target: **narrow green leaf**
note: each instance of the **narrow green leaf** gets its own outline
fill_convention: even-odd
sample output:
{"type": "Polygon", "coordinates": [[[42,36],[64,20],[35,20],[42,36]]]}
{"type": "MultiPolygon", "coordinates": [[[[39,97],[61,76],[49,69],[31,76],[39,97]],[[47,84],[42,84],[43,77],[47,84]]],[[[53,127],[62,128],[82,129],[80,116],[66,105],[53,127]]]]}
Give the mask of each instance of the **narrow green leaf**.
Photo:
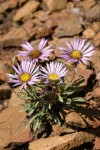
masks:
{"type": "Polygon", "coordinates": [[[38,129],[40,124],[39,125],[39,120],[38,119],[34,122],[33,127],[33,129],[34,131],[38,129]]]}
{"type": "Polygon", "coordinates": [[[62,94],[66,95],[71,95],[76,91],[67,91],[62,94]]]}
{"type": "Polygon", "coordinates": [[[80,97],[75,97],[77,98],[73,98],[72,101],[79,102],[85,102],[86,100],[84,98],[80,97]]]}
{"type": "Polygon", "coordinates": [[[66,84],[68,85],[65,85],[64,89],[66,90],[70,85],[71,84],[66,84]]]}
{"type": "Polygon", "coordinates": [[[51,108],[51,104],[50,103],[48,107],[49,107],[50,110],[51,108]]]}
{"type": "Polygon", "coordinates": [[[41,113],[37,113],[36,115],[29,119],[28,123],[26,127],[26,128],[29,127],[30,124],[38,117],[43,115],[43,112],[39,112],[41,113]]]}
{"type": "Polygon", "coordinates": [[[63,98],[59,95],[61,94],[58,94],[59,101],[62,102],[63,102],[63,98]]]}

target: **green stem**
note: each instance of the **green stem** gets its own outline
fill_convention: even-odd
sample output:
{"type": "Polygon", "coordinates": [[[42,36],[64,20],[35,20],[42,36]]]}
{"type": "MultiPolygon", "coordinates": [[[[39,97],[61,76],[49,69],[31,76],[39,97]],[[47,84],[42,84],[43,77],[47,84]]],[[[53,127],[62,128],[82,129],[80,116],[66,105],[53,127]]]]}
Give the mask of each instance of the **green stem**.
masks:
{"type": "Polygon", "coordinates": [[[27,91],[29,90],[24,89],[27,94],[33,99],[34,97],[27,91]]]}

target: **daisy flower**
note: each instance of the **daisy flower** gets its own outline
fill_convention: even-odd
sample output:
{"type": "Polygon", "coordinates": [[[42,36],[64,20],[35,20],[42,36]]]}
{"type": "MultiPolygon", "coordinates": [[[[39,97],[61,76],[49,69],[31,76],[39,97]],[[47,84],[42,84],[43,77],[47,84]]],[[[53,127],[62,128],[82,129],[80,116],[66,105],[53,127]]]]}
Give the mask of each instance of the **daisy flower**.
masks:
{"type": "Polygon", "coordinates": [[[53,45],[46,46],[47,43],[47,39],[46,41],[43,37],[43,39],[41,39],[40,44],[39,42],[38,48],[34,49],[30,44],[31,43],[26,42],[25,44],[21,44],[21,46],[25,49],[27,50],[23,51],[19,51],[18,55],[23,56],[28,60],[33,60],[33,62],[38,62],[39,58],[41,60],[48,60],[48,58],[46,58],[50,55],[53,50],[51,47],[53,45]]]}
{"type": "Polygon", "coordinates": [[[15,72],[14,76],[13,74],[7,74],[10,79],[9,82],[14,83],[13,87],[14,86],[22,85],[20,89],[21,91],[24,87],[25,90],[26,88],[27,83],[29,85],[37,84],[35,83],[39,81],[39,74],[38,69],[40,68],[35,66],[37,65],[32,63],[34,62],[27,61],[25,60],[24,62],[24,59],[21,63],[21,65],[18,64],[18,62],[16,68],[14,65],[13,68],[15,72]]]}
{"type": "Polygon", "coordinates": [[[46,68],[48,69],[46,69],[43,67],[42,67],[39,69],[43,72],[42,77],[46,79],[47,81],[52,80],[50,81],[55,81],[65,76],[67,72],[66,67],[63,67],[65,66],[61,63],[57,62],[50,62],[50,64],[46,63],[46,68]]]}
{"type": "Polygon", "coordinates": [[[62,54],[58,56],[64,59],[69,62],[81,63],[82,61],[85,65],[87,61],[91,59],[89,58],[95,51],[93,46],[89,44],[91,43],[90,42],[86,42],[86,40],[84,39],[79,39],[75,38],[74,40],[70,42],[70,45],[67,41],[66,44],[68,48],[69,49],[67,49],[63,47],[59,47],[59,49],[63,51],[63,54],[62,54]]]}

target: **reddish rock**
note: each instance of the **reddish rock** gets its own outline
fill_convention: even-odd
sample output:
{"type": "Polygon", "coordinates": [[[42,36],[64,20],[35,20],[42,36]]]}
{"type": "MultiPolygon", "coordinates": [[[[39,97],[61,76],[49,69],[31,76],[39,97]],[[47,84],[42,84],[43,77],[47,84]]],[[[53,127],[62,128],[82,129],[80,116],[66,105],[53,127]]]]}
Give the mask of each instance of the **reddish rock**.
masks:
{"type": "Polygon", "coordinates": [[[96,118],[98,119],[95,118],[93,124],[92,122],[92,127],[95,128],[96,128],[100,127],[100,117],[96,118]]]}
{"type": "Polygon", "coordinates": [[[96,33],[95,33],[93,29],[89,28],[87,28],[87,29],[83,31],[83,37],[89,39],[94,38],[96,33]]]}
{"type": "Polygon", "coordinates": [[[37,39],[47,37],[47,36],[52,34],[53,32],[53,30],[49,28],[46,28],[44,25],[43,28],[38,28],[39,30],[38,32],[38,29],[35,37],[37,39]]]}
{"type": "Polygon", "coordinates": [[[29,21],[26,23],[21,27],[20,28],[12,27],[9,32],[5,34],[0,36],[0,47],[15,46],[20,46],[20,44],[21,44],[25,41],[27,40],[34,35],[36,31],[34,30],[33,29],[32,23],[30,23],[29,21]]]}
{"type": "Polygon", "coordinates": [[[63,108],[60,112],[60,115],[63,120],[66,120],[66,123],[72,126],[79,128],[79,127],[82,128],[87,128],[89,127],[94,128],[98,128],[100,125],[100,120],[99,109],[97,109],[90,106],[92,105],[86,104],[88,105],[84,104],[76,104],[78,105],[74,108],[76,109],[72,109],[65,107],[67,108],[63,108]]]}
{"type": "Polygon", "coordinates": [[[47,20],[49,17],[49,15],[45,12],[41,10],[37,11],[34,15],[36,19],[37,17],[39,20],[39,21],[43,22],[47,20]]]}
{"type": "Polygon", "coordinates": [[[96,4],[96,1],[94,0],[87,0],[83,1],[83,8],[84,10],[88,10],[96,4]]]}
{"type": "Polygon", "coordinates": [[[17,11],[13,19],[14,21],[18,21],[22,19],[28,18],[32,13],[33,12],[37,9],[40,3],[35,1],[28,1],[24,6],[17,10],[17,11]]]}
{"type": "Polygon", "coordinates": [[[68,83],[76,81],[78,78],[79,80],[79,76],[83,78],[84,81],[81,83],[81,86],[87,86],[88,80],[91,76],[92,75],[95,73],[91,70],[86,68],[86,66],[82,64],[80,64],[77,68],[78,74],[73,71],[74,69],[73,68],[73,66],[69,65],[69,69],[70,67],[72,70],[72,71],[70,70],[70,71],[65,77],[65,82],[69,82],[68,83]]]}
{"type": "Polygon", "coordinates": [[[94,44],[96,47],[100,46],[100,32],[98,32],[94,38],[93,40],[94,44]]]}
{"type": "MultiPolygon", "coordinates": [[[[98,74],[96,73],[100,72],[100,53],[99,48],[97,48],[99,49],[95,48],[95,52],[91,57],[92,65],[93,63],[93,68],[95,68],[95,73],[98,74]]],[[[99,40],[99,39],[98,38],[98,40],[99,40]]]]}
{"type": "MultiPolygon", "coordinates": [[[[33,35],[34,33],[33,27],[34,25],[32,21],[33,20],[28,20],[23,24],[22,28],[23,26],[23,29],[25,29],[27,33],[28,34],[29,34],[33,35]]],[[[30,35],[29,36],[30,38],[30,35]]]]}
{"type": "Polygon", "coordinates": [[[73,36],[79,34],[81,31],[82,33],[82,29],[83,30],[81,25],[78,19],[79,18],[73,17],[69,19],[67,19],[65,20],[60,22],[58,26],[55,30],[53,37],[63,37],[67,36],[65,37],[69,36],[73,36]]]}
{"type": "Polygon", "coordinates": [[[3,82],[7,82],[8,80],[6,72],[7,73],[3,68],[0,68],[0,76],[1,84],[3,82]]]}
{"type": "MultiPolygon", "coordinates": [[[[41,28],[38,27],[37,34],[36,35],[36,39],[47,36],[53,33],[52,30],[53,32],[52,28],[57,26],[59,23],[61,19],[60,13],[58,11],[57,13],[53,13],[49,18],[50,19],[46,19],[48,20],[43,24],[41,28]]],[[[39,24],[38,22],[37,26],[39,24]]]]}
{"type": "Polygon", "coordinates": [[[94,20],[98,19],[99,21],[100,17],[100,5],[95,5],[95,6],[86,11],[86,19],[93,21],[94,20]]]}
{"type": "Polygon", "coordinates": [[[98,22],[93,22],[93,25],[92,23],[91,28],[95,31],[93,32],[98,33],[100,30],[100,23],[98,22]]]}
{"type": "Polygon", "coordinates": [[[56,136],[47,138],[41,139],[34,141],[29,144],[29,150],[68,150],[73,149],[83,144],[88,142],[92,142],[94,139],[94,135],[90,134],[86,132],[78,132],[70,134],[69,134],[62,136],[56,136]]]}
{"type": "Polygon", "coordinates": [[[67,114],[65,118],[66,123],[69,125],[81,128],[87,128],[88,127],[88,123],[87,125],[86,123],[82,117],[82,116],[75,112],[71,112],[67,114]]]}
{"type": "Polygon", "coordinates": [[[93,96],[97,98],[100,98],[100,87],[96,87],[98,88],[95,88],[93,92],[93,96]]]}
{"type": "Polygon", "coordinates": [[[62,133],[71,134],[69,133],[74,133],[75,131],[75,130],[69,127],[62,125],[64,126],[60,126],[56,124],[55,124],[53,125],[52,126],[52,130],[54,131],[54,135],[61,135],[62,133]]]}
{"type": "Polygon", "coordinates": [[[21,106],[25,104],[25,101],[20,98],[19,98],[18,94],[20,91],[20,87],[16,87],[18,88],[13,88],[11,98],[9,100],[9,106],[20,106],[21,104],[21,106]]]}
{"type": "Polygon", "coordinates": [[[100,137],[96,137],[95,142],[93,149],[94,150],[100,150],[100,137]]]}
{"type": "Polygon", "coordinates": [[[20,6],[28,0],[18,0],[19,6],[20,6]]]}
{"type": "Polygon", "coordinates": [[[2,149],[8,146],[8,145],[12,146],[8,148],[13,148],[14,144],[19,145],[17,144],[22,144],[26,142],[28,142],[32,140],[32,135],[29,128],[26,129],[25,126],[25,122],[24,122],[26,118],[26,114],[25,113],[21,113],[19,112],[20,108],[19,106],[17,107],[10,107],[4,110],[0,113],[0,138],[1,136],[0,141],[0,149],[2,149]]]}
{"type": "Polygon", "coordinates": [[[17,6],[18,2],[18,0],[14,1],[15,0],[11,0],[7,1],[9,5],[9,8],[15,8],[17,6]]]}
{"type": "Polygon", "coordinates": [[[7,1],[0,4],[0,13],[4,13],[9,7],[9,3],[7,1]]]}
{"type": "Polygon", "coordinates": [[[51,11],[60,10],[66,7],[67,0],[60,0],[62,1],[54,0],[44,0],[44,2],[49,10],[51,11]]]}
{"type": "Polygon", "coordinates": [[[96,75],[96,79],[98,82],[100,87],[100,71],[99,72],[98,71],[96,75]]]}
{"type": "Polygon", "coordinates": [[[17,8],[15,7],[20,6],[28,0],[8,0],[7,3],[9,4],[9,8],[17,8]]]}
{"type": "Polygon", "coordinates": [[[74,8],[74,3],[72,2],[68,2],[66,7],[68,12],[70,12],[71,9],[74,8]]]}
{"type": "Polygon", "coordinates": [[[0,21],[3,21],[4,19],[4,15],[2,14],[0,14],[0,21]]]}

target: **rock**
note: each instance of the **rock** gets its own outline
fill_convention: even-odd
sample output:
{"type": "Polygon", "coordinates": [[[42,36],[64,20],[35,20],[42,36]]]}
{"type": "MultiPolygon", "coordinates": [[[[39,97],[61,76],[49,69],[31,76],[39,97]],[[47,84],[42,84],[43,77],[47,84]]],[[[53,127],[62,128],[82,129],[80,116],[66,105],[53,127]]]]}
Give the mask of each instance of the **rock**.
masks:
{"type": "MultiPolygon", "coordinates": [[[[95,118],[92,124],[92,127],[95,129],[100,127],[100,117],[96,118],[95,118]]],[[[100,108],[100,107],[99,106],[99,108],[100,108]]],[[[99,109],[99,111],[100,111],[100,110],[99,109]]]]}
{"type": "Polygon", "coordinates": [[[52,41],[51,41],[48,43],[54,46],[54,53],[56,57],[58,57],[60,53],[59,47],[62,46],[62,47],[66,47],[66,46],[65,42],[68,41],[66,42],[71,42],[69,41],[73,39],[71,38],[58,38],[54,37],[52,41]]]}
{"type": "MultiPolygon", "coordinates": [[[[74,82],[75,80],[79,79],[79,75],[83,77],[84,81],[81,83],[81,86],[87,86],[87,84],[90,77],[94,74],[93,70],[87,69],[85,65],[81,64],[79,66],[77,66],[78,74],[76,74],[74,75],[74,71],[71,71],[65,76],[65,82],[71,83],[70,82],[74,82]],[[78,75],[78,74],[80,74],[78,75]],[[73,77],[75,77],[73,78],[73,77]]],[[[71,69],[73,66],[69,66],[71,69]]]]}
{"type": "Polygon", "coordinates": [[[53,37],[58,37],[73,36],[79,34],[81,31],[82,33],[82,29],[83,30],[81,25],[78,19],[79,18],[69,18],[71,19],[67,19],[60,22],[58,26],[55,30],[53,37]]]}
{"type": "Polygon", "coordinates": [[[27,18],[34,12],[35,12],[38,7],[40,3],[35,1],[28,1],[24,6],[17,10],[17,11],[13,19],[15,21],[21,21],[19,20],[27,18]]]}
{"type": "Polygon", "coordinates": [[[53,32],[52,28],[56,27],[59,23],[61,19],[60,13],[56,12],[58,13],[54,13],[48,18],[50,19],[46,19],[48,20],[43,24],[41,28],[38,27],[37,34],[36,35],[36,39],[43,37],[45,37],[53,33],[53,32]]]}
{"type": "Polygon", "coordinates": [[[68,150],[73,149],[87,142],[92,142],[94,139],[94,135],[90,134],[86,132],[77,132],[75,133],[74,133],[62,136],[56,136],[47,138],[41,139],[34,141],[29,144],[29,150],[68,150]]]}
{"type": "Polygon", "coordinates": [[[28,0],[18,0],[19,6],[20,6],[28,0]]]}
{"type": "Polygon", "coordinates": [[[33,15],[38,19],[39,19],[39,21],[43,22],[47,20],[49,17],[49,15],[45,12],[40,10],[38,11],[33,15]]]}
{"type": "Polygon", "coordinates": [[[0,13],[6,13],[4,12],[8,9],[17,8],[15,7],[19,4],[17,3],[21,4],[26,1],[24,0],[7,0],[3,2],[0,4],[0,13]],[[24,2],[21,2],[22,1],[24,2]]]}
{"type": "Polygon", "coordinates": [[[18,46],[25,41],[29,39],[35,34],[35,30],[33,30],[33,27],[31,23],[30,25],[29,21],[27,24],[25,24],[21,27],[20,28],[12,27],[9,32],[5,34],[0,36],[0,47],[14,46],[18,46]]]}
{"type": "Polygon", "coordinates": [[[96,75],[96,79],[98,82],[100,87],[100,70],[96,75]]]}
{"type": "Polygon", "coordinates": [[[98,87],[94,89],[93,94],[94,92],[93,96],[97,98],[100,98],[100,87],[98,87]]]}
{"type": "Polygon", "coordinates": [[[15,8],[16,6],[20,6],[19,7],[28,0],[15,0],[17,1],[12,0],[8,0],[9,6],[11,8],[15,8]]]}
{"type": "Polygon", "coordinates": [[[96,20],[100,20],[100,5],[95,5],[95,6],[86,11],[85,16],[86,14],[86,19],[91,21],[96,20]]]}
{"type": "Polygon", "coordinates": [[[9,7],[9,3],[8,2],[4,2],[0,4],[0,13],[4,13],[9,7]]]}
{"type": "Polygon", "coordinates": [[[4,20],[4,15],[2,14],[0,14],[0,22],[4,20]]]}
{"type": "Polygon", "coordinates": [[[98,32],[95,37],[94,36],[93,42],[96,47],[100,46],[100,32],[98,32]]]}
{"type": "Polygon", "coordinates": [[[75,112],[70,112],[70,113],[66,115],[65,120],[67,124],[73,126],[81,128],[87,128],[88,126],[84,120],[83,120],[82,116],[75,112]]]}
{"type": "Polygon", "coordinates": [[[33,25],[36,27],[34,28],[38,27],[36,28],[43,26],[43,23],[41,22],[36,18],[34,19],[32,19],[33,25]]]}
{"type": "Polygon", "coordinates": [[[93,22],[92,26],[90,27],[95,31],[93,32],[98,33],[100,30],[100,23],[98,22],[93,22]]]}
{"type": "Polygon", "coordinates": [[[0,88],[0,100],[6,99],[11,97],[11,92],[12,94],[11,89],[10,87],[5,85],[1,85],[0,88]]]}
{"type": "Polygon", "coordinates": [[[31,37],[34,34],[34,30],[33,30],[34,24],[33,23],[32,20],[28,20],[25,22],[22,27],[23,29],[25,29],[27,33],[27,34],[31,34],[28,36],[31,37]],[[31,35],[31,36],[30,36],[31,35]]]}
{"type": "Polygon", "coordinates": [[[85,97],[87,101],[91,100],[93,97],[93,93],[91,92],[87,92],[89,93],[86,93],[85,97]]]}
{"type": "Polygon", "coordinates": [[[20,92],[20,87],[16,87],[18,88],[14,88],[12,91],[12,94],[10,99],[9,100],[9,106],[17,106],[25,104],[25,101],[20,98],[19,99],[18,92],[20,92]]]}
{"type": "MultiPolygon", "coordinates": [[[[100,73],[100,53],[99,48],[96,48],[96,49],[95,53],[91,56],[91,60],[93,64],[93,66],[95,69],[95,71],[96,75],[99,71],[100,73]]],[[[99,40],[99,39],[98,38],[98,40],[99,40]]]]}
{"type": "Polygon", "coordinates": [[[81,15],[82,17],[82,13],[80,8],[75,8],[75,7],[71,9],[70,12],[70,13],[75,14],[80,17],[81,15]]]}
{"type": "Polygon", "coordinates": [[[70,12],[73,7],[74,9],[74,3],[72,2],[68,2],[66,7],[68,12],[70,12]]]}
{"type": "MultiPolygon", "coordinates": [[[[1,84],[3,82],[7,82],[8,80],[7,76],[7,72],[2,68],[0,66],[0,76],[1,84]]],[[[3,66],[3,63],[1,63],[1,66],[3,66]]]]}
{"type": "Polygon", "coordinates": [[[89,102],[91,106],[93,106],[95,108],[99,108],[100,106],[100,101],[96,99],[94,100],[91,99],[89,102]]]}
{"type": "Polygon", "coordinates": [[[15,8],[17,5],[18,4],[18,0],[14,1],[15,0],[9,0],[7,1],[9,5],[9,8],[15,8]]]}
{"type": "Polygon", "coordinates": [[[83,128],[87,128],[91,127],[92,129],[94,128],[98,128],[100,125],[100,120],[99,109],[97,108],[94,109],[90,104],[76,104],[78,105],[74,108],[76,109],[71,109],[66,106],[60,111],[60,115],[62,119],[66,121],[66,123],[72,127],[83,128]]]}
{"type": "Polygon", "coordinates": [[[94,144],[93,150],[100,150],[100,137],[96,137],[95,142],[95,146],[94,144]]]}
{"type": "Polygon", "coordinates": [[[52,11],[64,9],[66,6],[67,0],[60,0],[62,1],[54,0],[44,0],[44,2],[49,10],[52,11]]]}
{"type": "Polygon", "coordinates": [[[89,28],[87,28],[87,29],[83,31],[83,37],[89,39],[94,38],[95,37],[95,33],[93,29],[89,28]]]}
{"type": "MultiPolygon", "coordinates": [[[[79,74],[79,75],[84,76],[82,77],[86,80],[80,85],[85,86],[87,86],[88,82],[92,75],[93,77],[94,73],[93,70],[89,69],[87,69],[87,67],[85,65],[81,64],[77,67],[77,70],[79,74]]],[[[93,78],[92,81],[93,83],[93,78]]],[[[95,79],[94,78],[94,80],[95,80],[95,79]]]]}
{"type": "Polygon", "coordinates": [[[87,0],[83,1],[83,8],[84,10],[88,10],[96,4],[96,1],[94,0],[87,0]]]}
{"type": "Polygon", "coordinates": [[[53,34],[53,30],[49,28],[47,28],[44,26],[42,27],[37,29],[37,32],[35,37],[36,39],[43,38],[49,36],[53,34]],[[39,30],[39,31],[38,32],[38,30],[39,30]]]}
{"type": "Polygon", "coordinates": [[[56,124],[52,125],[52,130],[54,131],[54,135],[60,135],[64,133],[68,134],[76,132],[75,131],[75,130],[69,127],[62,125],[64,126],[60,126],[56,124]]]}
{"type": "Polygon", "coordinates": [[[0,113],[0,138],[1,136],[0,141],[0,149],[2,149],[8,146],[9,144],[9,148],[13,149],[13,147],[12,146],[25,143],[26,142],[28,142],[32,140],[32,135],[29,128],[26,129],[25,126],[24,122],[26,118],[26,114],[24,113],[19,113],[20,107],[18,106],[16,107],[10,107],[4,110],[0,113]]]}

